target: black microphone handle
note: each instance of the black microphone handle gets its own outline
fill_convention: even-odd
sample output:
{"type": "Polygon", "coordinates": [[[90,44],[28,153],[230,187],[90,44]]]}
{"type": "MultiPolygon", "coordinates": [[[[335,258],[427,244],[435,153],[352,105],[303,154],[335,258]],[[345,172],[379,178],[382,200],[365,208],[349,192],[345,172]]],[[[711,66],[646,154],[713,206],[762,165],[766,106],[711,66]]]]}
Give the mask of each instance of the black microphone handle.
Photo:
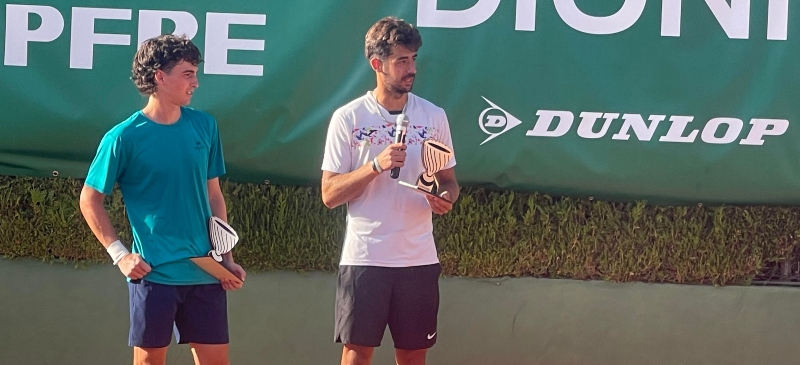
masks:
{"type": "MultiPolygon", "coordinates": [[[[396,139],[395,143],[401,143],[399,142],[405,143],[406,131],[403,129],[401,129],[396,132],[396,139]]],[[[397,179],[399,176],[400,171],[400,167],[395,167],[391,169],[390,176],[393,179],[397,179]]]]}

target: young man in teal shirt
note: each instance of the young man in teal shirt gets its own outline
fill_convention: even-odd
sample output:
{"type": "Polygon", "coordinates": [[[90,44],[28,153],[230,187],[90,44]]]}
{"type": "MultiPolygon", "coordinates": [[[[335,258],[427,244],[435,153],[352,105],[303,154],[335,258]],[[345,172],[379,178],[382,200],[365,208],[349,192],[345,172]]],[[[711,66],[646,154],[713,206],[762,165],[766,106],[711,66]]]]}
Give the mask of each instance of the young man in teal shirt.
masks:
{"type": "MultiPolygon", "coordinates": [[[[211,249],[207,224],[212,215],[227,221],[226,204],[220,188],[219,177],[226,172],[216,120],[208,114],[187,107],[198,84],[197,65],[202,61],[200,52],[190,40],[172,35],[163,35],[144,42],[134,56],[131,78],[141,94],[149,96],[147,105],[113,128],[103,137],[89,171],[80,197],[80,206],[87,223],[129,282],[131,327],[128,344],[134,348],[134,364],[165,364],[168,345],[174,332],[177,342],[190,344],[196,364],[228,364],[228,336],[226,290],[240,289],[241,283],[226,280],[218,281],[191,262],[188,258],[206,255],[211,249]],[[120,242],[103,205],[104,196],[112,192],[115,183],[119,183],[133,235],[132,253],[120,242]]],[[[223,255],[223,266],[243,280],[246,274],[229,253],[223,255]]]]}

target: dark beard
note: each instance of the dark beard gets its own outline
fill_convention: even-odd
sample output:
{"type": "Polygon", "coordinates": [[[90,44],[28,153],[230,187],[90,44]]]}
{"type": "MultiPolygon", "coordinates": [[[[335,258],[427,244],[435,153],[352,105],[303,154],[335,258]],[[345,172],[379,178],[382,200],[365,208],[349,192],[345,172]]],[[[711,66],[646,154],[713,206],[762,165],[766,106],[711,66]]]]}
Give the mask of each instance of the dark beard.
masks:
{"type": "Polygon", "coordinates": [[[394,85],[389,85],[389,89],[392,93],[399,94],[405,94],[410,92],[413,87],[413,83],[412,86],[408,88],[408,90],[405,89],[400,86],[394,85]]]}
{"type": "MultiPolygon", "coordinates": [[[[400,87],[400,83],[394,84],[390,83],[387,85],[389,90],[394,93],[396,94],[400,94],[400,95],[408,93],[413,89],[413,80],[411,84],[407,90],[401,86],[400,87]]],[[[400,79],[400,82],[401,82],[410,75],[408,75],[405,77],[400,79]]]]}

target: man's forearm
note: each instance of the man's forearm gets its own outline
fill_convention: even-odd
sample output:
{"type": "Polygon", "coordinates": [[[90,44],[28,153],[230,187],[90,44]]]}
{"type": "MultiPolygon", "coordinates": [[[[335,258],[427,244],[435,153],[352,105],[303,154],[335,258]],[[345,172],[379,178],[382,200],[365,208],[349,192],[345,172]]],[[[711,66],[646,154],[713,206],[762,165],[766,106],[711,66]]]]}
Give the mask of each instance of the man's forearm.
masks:
{"type": "Polygon", "coordinates": [[[210,205],[212,215],[221,219],[226,222],[228,222],[227,215],[227,207],[224,199],[211,199],[209,203],[210,205]]]}
{"type": "Polygon", "coordinates": [[[458,198],[460,194],[460,187],[454,179],[450,181],[442,182],[439,188],[440,193],[446,191],[447,191],[449,196],[448,201],[455,202],[458,198]]]}
{"type": "Polygon", "coordinates": [[[367,163],[356,170],[343,174],[336,174],[329,172],[324,172],[322,183],[322,198],[325,205],[331,209],[348,202],[361,196],[366,188],[378,175],[373,169],[371,163],[367,163]]]}
{"type": "Polygon", "coordinates": [[[208,200],[212,216],[217,217],[228,223],[227,214],[227,208],[224,196],[219,182],[219,178],[215,178],[207,180],[207,186],[208,200]]]}
{"type": "Polygon", "coordinates": [[[453,168],[442,170],[435,175],[439,183],[439,195],[445,191],[447,191],[449,196],[448,200],[455,202],[458,198],[460,194],[460,188],[457,182],[453,168]]]}

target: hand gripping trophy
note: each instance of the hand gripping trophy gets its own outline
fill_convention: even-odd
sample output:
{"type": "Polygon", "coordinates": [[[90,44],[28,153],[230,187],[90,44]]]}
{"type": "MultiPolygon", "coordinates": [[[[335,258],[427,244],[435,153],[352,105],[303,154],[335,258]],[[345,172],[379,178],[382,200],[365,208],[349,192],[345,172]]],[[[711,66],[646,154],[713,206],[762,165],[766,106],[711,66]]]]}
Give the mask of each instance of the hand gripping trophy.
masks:
{"type": "Polygon", "coordinates": [[[433,139],[425,139],[422,144],[421,157],[424,170],[419,176],[415,185],[400,181],[401,185],[416,189],[418,191],[429,195],[438,196],[439,183],[435,174],[441,170],[448,162],[453,154],[452,150],[446,145],[433,139]]]}
{"type": "Polygon", "coordinates": [[[203,257],[191,258],[192,261],[210,274],[218,279],[228,279],[241,282],[241,280],[226,269],[221,264],[223,255],[231,251],[237,243],[239,239],[238,235],[232,227],[218,217],[212,216],[209,220],[209,239],[212,247],[207,256],[203,257]]]}

